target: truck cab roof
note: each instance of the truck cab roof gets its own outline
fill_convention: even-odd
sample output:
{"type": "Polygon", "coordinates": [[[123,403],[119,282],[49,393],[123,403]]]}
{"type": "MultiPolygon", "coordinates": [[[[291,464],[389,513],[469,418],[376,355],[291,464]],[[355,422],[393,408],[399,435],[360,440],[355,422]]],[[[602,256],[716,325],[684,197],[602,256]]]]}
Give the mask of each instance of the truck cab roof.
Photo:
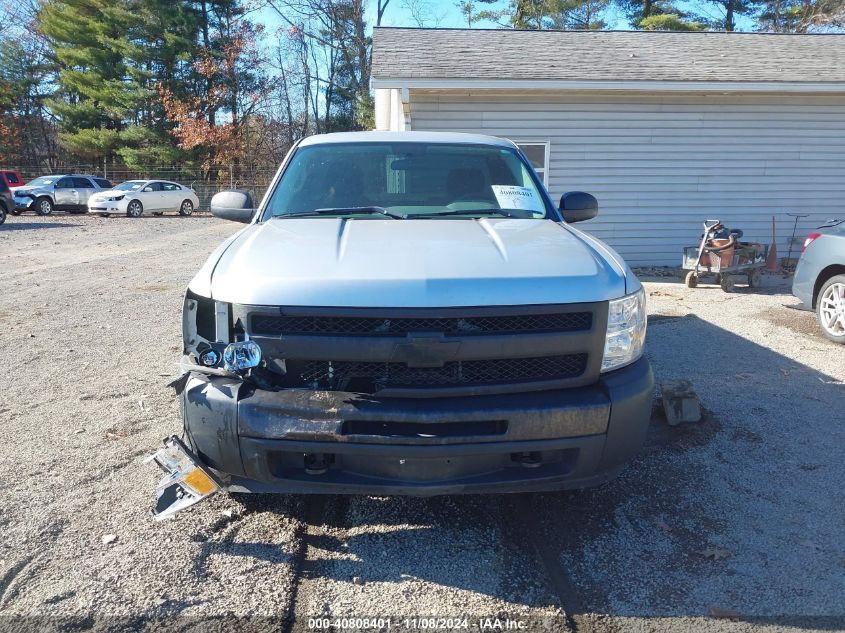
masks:
{"type": "Polygon", "coordinates": [[[511,141],[496,137],[478,134],[443,132],[407,131],[403,132],[367,131],[365,132],[348,132],[321,134],[308,137],[300,143],[300,147],[324,144],[384,142],[392,143],[397,142],[440,143],[476,145],[480,144],[512,148],[516,147],[511,141]]]}

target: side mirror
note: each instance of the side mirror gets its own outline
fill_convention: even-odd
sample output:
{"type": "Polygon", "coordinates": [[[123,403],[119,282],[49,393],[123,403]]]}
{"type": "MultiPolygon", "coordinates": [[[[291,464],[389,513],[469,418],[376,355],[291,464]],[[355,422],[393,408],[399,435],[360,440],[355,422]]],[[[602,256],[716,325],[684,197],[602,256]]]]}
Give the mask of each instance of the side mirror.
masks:
{"type": "Polygon", "coordinates": [[[216,217],[227,220],[244,223],[248,223],[252,220],[255,210],[252,197],[250,193],[244,190],[227,190],[216,194],[211,198],[210,209],[211,213],[216,217]]]}
{"type": "Polygon", "coordinates": [[[565,220],[570,223],[578,222],[588,220],[597,216],[598,212],[598,204],[597,200],[593,195],[583,192],[567,192],[561,198],[559,208],[565,220]]]}

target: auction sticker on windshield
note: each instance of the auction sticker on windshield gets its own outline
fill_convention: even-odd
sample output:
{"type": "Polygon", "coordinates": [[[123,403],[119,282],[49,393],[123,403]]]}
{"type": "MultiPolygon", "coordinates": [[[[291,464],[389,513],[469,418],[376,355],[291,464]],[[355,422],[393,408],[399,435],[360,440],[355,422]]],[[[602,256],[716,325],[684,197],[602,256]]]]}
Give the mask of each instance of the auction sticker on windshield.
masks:
{"type": "Polygon", "coordinates": [[[544,206],[542,201],[534,190],[526,187],[511,185],[492,185],[492,189],[501,208],[506,209],[516,209],[533,211],[541,213],[545,212],[544,206]]]}

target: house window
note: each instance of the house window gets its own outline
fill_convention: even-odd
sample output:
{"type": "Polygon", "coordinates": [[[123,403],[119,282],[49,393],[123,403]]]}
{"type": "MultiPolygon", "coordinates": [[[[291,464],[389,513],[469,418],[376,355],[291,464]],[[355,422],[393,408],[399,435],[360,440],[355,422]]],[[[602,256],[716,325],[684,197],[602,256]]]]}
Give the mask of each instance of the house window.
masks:
{"type": "Polygon", "coordinates": [[[548,173],[550,145],[548,141],[544,142],[524,141],[513,141],[525,155],[548,189],[548,173]]]}

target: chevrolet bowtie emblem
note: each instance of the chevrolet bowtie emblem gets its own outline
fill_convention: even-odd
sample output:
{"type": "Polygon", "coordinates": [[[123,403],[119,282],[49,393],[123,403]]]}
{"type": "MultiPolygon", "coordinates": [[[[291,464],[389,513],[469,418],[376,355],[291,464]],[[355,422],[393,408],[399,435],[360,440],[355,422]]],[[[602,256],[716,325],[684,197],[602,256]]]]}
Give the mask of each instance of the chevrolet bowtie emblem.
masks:
{"type": "Polygon", "coordinates": [[[404,342],[396,344],[393,350],[391,361],[405,363],[410,367],[442,367],[447,362],[455,359],[461,345],[461,341],[446,341],[444,334],[425,334],[415,335],[409,334],[404,342]]]}

